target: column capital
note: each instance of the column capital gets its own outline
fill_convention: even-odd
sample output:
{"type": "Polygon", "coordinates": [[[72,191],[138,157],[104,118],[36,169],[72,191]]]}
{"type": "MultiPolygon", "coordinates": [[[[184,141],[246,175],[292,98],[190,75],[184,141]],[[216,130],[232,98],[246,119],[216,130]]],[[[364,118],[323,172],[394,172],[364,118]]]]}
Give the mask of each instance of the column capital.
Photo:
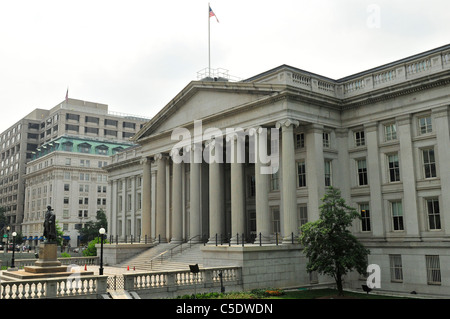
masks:
{"type": "Polygon", "coordinates": [[[287,127],[285,128],[292,126],[296,127],[300,125],[299,121],[291,119],[283,119],[285,120],[281,120],[277,121],[276,126],[277,129],[287,127]]]}
{"type": "Polygon", "coordinates": [[[143,165],[147,164],[151,164],[152,160],[152,158],[148,157],[144,157],[140,159],[140,164],[143,165]]]}
{"type": "Polygon", "coordinates": [[[167,157],[167,154],[163,153],[159,153],[154,156],[154,160],[157,161],[164,159],[164,160],[167,159],[168,155],[167,157]]]}

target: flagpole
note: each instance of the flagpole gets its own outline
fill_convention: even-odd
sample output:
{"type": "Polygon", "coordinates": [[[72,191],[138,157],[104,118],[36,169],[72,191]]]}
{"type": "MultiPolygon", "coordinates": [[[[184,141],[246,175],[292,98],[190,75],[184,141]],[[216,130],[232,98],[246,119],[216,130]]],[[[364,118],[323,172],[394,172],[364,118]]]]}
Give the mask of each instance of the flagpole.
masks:
{"type": "Polygon", "coordinates": [[[210,3],[208,3],[208,65],[209,77],[211,77],[211,59],[210,42],[210,3]]]}

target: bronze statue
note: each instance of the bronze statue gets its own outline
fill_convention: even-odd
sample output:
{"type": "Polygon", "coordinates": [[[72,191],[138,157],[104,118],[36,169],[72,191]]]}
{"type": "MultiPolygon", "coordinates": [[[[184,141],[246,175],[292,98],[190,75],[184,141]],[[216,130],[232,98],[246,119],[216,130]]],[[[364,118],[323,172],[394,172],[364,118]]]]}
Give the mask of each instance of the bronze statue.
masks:
{"type": "Polygon", "coordinates": [[[45,216],[44,225],[44,232],[43,236],[45,237],[47,243],[52,243],[56,242],[56,236],[57,238],[56,229],[56,224],[55,215],[52,211],[54,210],[50,207],[52,206],[47,206],[47,211],[45,216]]]}

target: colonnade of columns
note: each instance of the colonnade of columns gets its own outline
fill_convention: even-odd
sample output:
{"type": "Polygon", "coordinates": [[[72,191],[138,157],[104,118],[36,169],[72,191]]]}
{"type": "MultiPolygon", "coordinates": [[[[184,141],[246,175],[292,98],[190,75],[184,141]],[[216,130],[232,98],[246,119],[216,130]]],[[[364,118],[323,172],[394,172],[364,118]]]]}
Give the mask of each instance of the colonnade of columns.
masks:
{"type": "MultiPolygon", "coordinates": [[[[146,158],[141,162],[144,167],[143,174],[142,236],[148,235],[154,238],[158,238],[162,241],[181,242],[183,238],[183,172],[182,167],[185,163],[171,160],[174,151],[167,154],[157,154],[151,158],[146,158]],[[167,227],[167,182],[166,169],[168,165],[172,166],[171,200],[172,204],[172,213],[170,221],[170,234],[166,233],[167,227]],[[156,191],[155,224],[153,230],[151,224],[151,216],[152,208],[150,204],[151,192],[156,191]],[[153,165],[157,168],[155,189],[151,191],[151,169],[153,165]]],[[[189,192],[189,203],[188,238],[200,241],[203,235],[207,235],[212,243],[217,235],[225,234],[225,164],[214,161],[209,161],[209,227],[207,234],[202,234],[202,210],[201,173],[203,156],[204,152],[209,152],[210,158],[218,150],[219,144],[205,142],[205,146],[194,144],[186,148],[190,159],[189,192]]],[[[281,130],[281,173],[282,187],[281,204],[283,215],[283,241],[290,243],[292,239],[291,234],[298,234],[296,190],[296,178],[294,134],[294,128],[299,125],[298,121],[288,120],[277,122],[276,128],[281,130]]],[[[269,192],[270,174],[268,173],[269,163],[262,158],[263,154],[268,154],[267,139],[261,139],[262,128],[257,128],[251,133],[255,139],[255,191],[256,219],[256,232],[260,234],[264,242],[270,242],[272,235],[271,223],[272,219],[269,203],[269,192]]],[[[246,211],[245,164],[238,159],[245,148],[238,147],[240,136],[234,136],[233,148],[226,150],[233,159],[230,164],[231,202],[231,243],[238,243],[237,235],[246,233],[245,226],[246,211]]],[[[279,169],[277,163],[275,169],[279,169]]]]}

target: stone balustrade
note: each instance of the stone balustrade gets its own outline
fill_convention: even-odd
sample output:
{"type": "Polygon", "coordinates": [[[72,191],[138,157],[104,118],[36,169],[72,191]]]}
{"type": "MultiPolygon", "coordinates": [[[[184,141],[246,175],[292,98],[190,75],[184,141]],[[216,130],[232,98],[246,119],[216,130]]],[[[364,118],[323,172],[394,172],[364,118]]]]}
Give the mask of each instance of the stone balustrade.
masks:
{"type": "Polygon", "coordinates": [[[46,299],[53,298],[84,299],[99,298],[102,294],[106,294],[107,288],[107,276],[77,276],[76,271],[74,274],[66,278],[42,279],[29,280],[11,281],[0,281],[1,290],[0,297],[2,299],[46,299]]]}
{"type": "MultiPolygon", "coordinates": [[[[99,264],[99,257],[97,256],[92,256],[88,257],[78,257],[62,258],[58,258],[58,261],[60,261],[62,265],[76,265],[80,266],[89,265],[95,265],[99,264]]],[[[16,259],[15,262],[15,266],[19,268],[22,268],[26,266],[33,266],[37,260],[38,259],[16,259]]]]}
{"type": "Polygon", "coordinates": [[[242,274],[241,267],[229,266],[224,267],[202,268],[196,275],[189,270],[179,270],[159,272],[136,273],[124,274],[124,289],[127,291],[136,291],[141,297],[146,296],[151,298],[155,298],[163,295],[172,297],[195,292],[200,292],[211,291],[215,288],[221,287],[221,284],[228,287],[233,287],[233,290],[242,290],[242,274]]]}
{"type": "Polygon", "coordinates": [[[295,71],[286,70],[285,74],[280,75],[277,82],[291,85],[295,87],[341,99],[355,96],[395,84],[406,82],[416,78],[440,72],[450,68],[450,51],[443,51],[435,50],[426,55],[426,54],[414,60],[406,59],[402,61],[363,72],[358,77],[358,74],[342,79],[336,81],[307,72],[301,70],[295,71]]]}

